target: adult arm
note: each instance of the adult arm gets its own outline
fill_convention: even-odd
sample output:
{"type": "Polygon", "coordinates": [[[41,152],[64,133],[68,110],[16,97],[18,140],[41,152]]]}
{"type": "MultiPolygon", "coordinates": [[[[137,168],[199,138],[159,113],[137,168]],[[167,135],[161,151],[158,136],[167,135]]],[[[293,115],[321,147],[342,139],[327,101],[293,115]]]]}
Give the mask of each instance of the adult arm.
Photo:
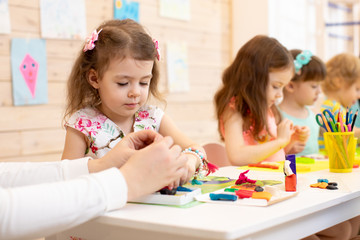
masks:
{"type": "MultiPolygon", "coordinates": [[[[127,199],[131,200],[143,195],[154,192],[166,186],[180,178],[185,171],[186,158],[180,157],[181,147],[174,145],[172,139],[168,137],[164,138],[150,132],[143,131],[143,133],[135,134],[109,152],[104,160],[110,165],[117,162],[115,158],[122,158],[121,153],[124,146],[133,150],[129,152],[125,151],[125,155],[132,155],[120,170],[113,168],[97,173],[65,181],[10,188],[0,188],[0,239],[17,239],[42,237],[68,229],[100,215],[105,212],[122,207],[127,199]],[[149,141],[153,141],[156,136],[155,143],[138,151],[134,150],[144,147],[149,141]]],[[[27,177],[36,175],[37,170],[35,168],[22,175],[27,177]]],[[[82,169],[86,169],[86,158],[82,164],[82,169]]],[[[91,164],[96,161],[88,161],[89,169],[91,164]]],[[[7,172],[16,171],[8,167],[7,172]]],[[[72,164],[79,160],[73,160],[68,163],[72,164]]],[[[65,176],[75,176],[72,174],[65,174],[65,176]]],[[[94,171],[97,167],[91,167],[94,171]]]]}
{"type": "Polygon", "coordinates": [[[30,185],[48,182],[53,182],[72,179],[85,174],[89,174],[88,166],[89,162],[89,158],[83,158],[72,161],[68,160],[52,162],[18,162],[20,163],[2,162],[0,164],[0,186],[5,188],[12,187],[30,185]]]}
{"type": "Polygon", "coordinates": [[[67,181],[56,182],[11,188],[0,188],[0,239],[21,239],[25,238],[29,239],[47,236],[67,229],[82,223],[102,214],[107,211],[122,207],[126,203],[127,197],[127,187],[125,179],[118,169],[113,168],[105,171],[81,177],[67,181]]]}

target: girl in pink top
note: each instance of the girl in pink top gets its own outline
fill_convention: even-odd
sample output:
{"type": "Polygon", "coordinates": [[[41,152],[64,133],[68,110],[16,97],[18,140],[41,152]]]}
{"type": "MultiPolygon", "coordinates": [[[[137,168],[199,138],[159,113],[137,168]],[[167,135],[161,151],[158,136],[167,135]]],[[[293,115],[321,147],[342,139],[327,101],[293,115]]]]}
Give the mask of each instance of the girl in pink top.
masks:
{"type": "Polygon", "coordinates": [[[214,97],[221,138],[225,141],[226,150],[230,161],[233,165],[245,165],[265,161],[278,161],[285,160],[285,153],[294,153],[295,145],[300,143],[300,139],[303,140],[307,138],[308,132],[293,126],[291,121],[286,119],[281,121],[280,115],[274,103],[282,98],[282,91],[285,85],[287,85],[294,74],[294,65],[292,56],[286,48],[279,43],[276,39],[259,35],[250,40],[241,48],[232,64],[224,71],[222,79],[223,84],[214,97]]]}

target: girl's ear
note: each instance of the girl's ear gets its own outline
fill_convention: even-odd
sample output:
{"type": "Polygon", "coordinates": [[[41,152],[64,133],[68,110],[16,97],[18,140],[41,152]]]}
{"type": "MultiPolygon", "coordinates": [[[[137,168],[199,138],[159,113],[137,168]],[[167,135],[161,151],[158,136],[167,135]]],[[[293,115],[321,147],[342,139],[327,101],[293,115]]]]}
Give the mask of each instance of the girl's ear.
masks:
{"type": "Polygon", "coordinates": [[[293,93],[295,89],[295,83],[291,81],[285,86],[285,90],[291,93],[293,93]]]}
{"type": "Polygon", "coordinates": [[[96,89],[99,89],[99,80],[97,72],[93,69],[90,69],[87,77],[87,81],[88,81],[90,85],[96,89]]]}
{"type": "Polygon", "coordinates": [[[337,77],[333,79],[333,83],[336,89],[339,89],[342,85],[342,81],[343,83],[342,78],[338,77],[337,77]]]}

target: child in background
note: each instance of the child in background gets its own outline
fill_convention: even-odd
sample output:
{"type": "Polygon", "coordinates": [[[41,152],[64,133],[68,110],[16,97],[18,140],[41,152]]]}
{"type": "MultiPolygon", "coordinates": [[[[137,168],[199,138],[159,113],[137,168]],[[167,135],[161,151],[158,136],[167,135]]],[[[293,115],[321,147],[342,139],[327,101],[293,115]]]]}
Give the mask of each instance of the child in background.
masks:
{"type": "Polygon", "coordinates": [[[347,53],[343,53],[337,55],[332,58],[326,63],[327,73],[325,80],[321,85],[323,91],[326,97],[326,98],[322,105],[322,109],[329,109],[333,112],[339,110],[339,109],[343,111],[348,107],[354,105],[360,96],[360,60],[355,56],[351,54],[347,53]]]}
{"type": "MultiPolygon", "coordinates": [[[[354,105],[360,96],[360,60],[355,56],[351,54],[347,53],[343,53],[335,56],[329,60],[326,64],[327,71],[327,75],[324,82],[322,82],[321,87],[323,92],[326,97],[321,106],[321,113],[324,109],[328,109],[333,113],[341,111],[345,123],[346,108],[354,105]]],[[[354,131],[355,137],[360,137],[360,129],[354,127],[354,131]]],[[[320,137],[320,142],[324,138],[320,137]]]]}
{"type": "Polygon", "coordinates": [[[170,136],[174,139],[174,143],[185,149],[183,153],[188,159],[187,166],[188,172],[182,177],[180,182],[174,183],[174,187],[186,182],[195,174],[208,169],[204,149],[186,136],[178,129],[174,123],[160,108],[147,104],[149,97],[162,100],[157,88],[159,79],[158,61],[161,59],[157,41],[153,40],[145,31],[141,25],[130,19],[125,20],[111,20],[104,23],[97,28],[87,40],[74,65],[68,81],[68,94],[67,105],[64,119],[67,132],[62,159],[75,159],[88,155],[94,158],[100,158],[108,152],[127,134],[145,129],[151,129],[157,131],[164,136],[170,136]]]}
{"type": "Polygon", "coordinates": [[[297,156],[313,154],[317,154],[319,152],[318,139],[320,128],[315,119],[315,115],[308,106],[314,104],[318,97],[320,92],[320,82],[324,80],[326,75],[326,70],[325,65],[321,59],[314,55],[309,51],[303,51],[295,49],[290,51],[294,59],[295,69],[295,74],[288,85],[286,85],[284,89],[284,97],[282,101],[278,106],[282,117],[289,119],[293,122],[294,125],[298,125],[303,127],[309,129],[309,137],[307,141],[303,142],[304,149],[300,152],[296,154],[297,156]]]}
{"type": "MultiPolygon", "coordinates": [[[[321,106],[321,113],[324,109],[328,109],[334,113],[340,110],[345,118],[346,114],[346,107],[350,107],[355,104],[359,97],[360,85],[360,60],[351,54],[343,53],[344,54],[339,54],[330,59],[326,64],[326,75],[325,80],[321,83],[321,87],[326,98],[321,106]]],[[[308,240],[329,239],[359,239],[358,232],[359,234],[360,217],[358,216],[346,221],[304,239],[308,240]]],[[[323,149],[323,139],[322,130],[319,139],[319,147],[323,149]]],[[[360,133],[355,129],[355,135],[360,133]]]]}
{"type": "Polygon", "coordinates": [[[223,86],[217,92],[214,98],[216,109],[220,134],[225,143],[226,150],[230,161],[233,165],[246,165],[263,161],[280,161],[285,160],[285,152],[284,148],[292,148],[296,142],[291,143],[292,135],[295,134],[302,138],[302,133],[300,129],[296,134],[291,121],[287,119],[281,120],[280,115],[275,105],[276,101],[282,97],[282,89],[287,85],[294,74],[294,65],[292,56],[286,48],[279,43],[276,39],[265,36],[258,35],[249,41],[239,50],[235,59],[231,65],[224,71],[222,79],[223,86]]]}

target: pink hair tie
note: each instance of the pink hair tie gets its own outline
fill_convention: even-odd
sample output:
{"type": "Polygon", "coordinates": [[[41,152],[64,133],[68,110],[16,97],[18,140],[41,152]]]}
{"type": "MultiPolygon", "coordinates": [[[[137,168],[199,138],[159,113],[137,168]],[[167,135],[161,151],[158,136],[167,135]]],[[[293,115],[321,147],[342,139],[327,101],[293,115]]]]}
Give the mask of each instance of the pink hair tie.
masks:
{"type": "Polygon", "coordinates": [[[96,29],[92,32],[92,33],[86,40],[86,41],[83,51],[86,52],[86,51],[94,49],[95,45],[95,43],[94,42],[98,40],[98,36],[99,34],[102,30],[101,28],[98,33],[96,29]]]}
{"type": "Polygon", "coordinates": [[[160,55],[161,57],[160,52],[159,44],[157,40],[153,39],[154,44],[157,52],[156,58],[157,58],[159,62],[160,60],[160,55]]]}

